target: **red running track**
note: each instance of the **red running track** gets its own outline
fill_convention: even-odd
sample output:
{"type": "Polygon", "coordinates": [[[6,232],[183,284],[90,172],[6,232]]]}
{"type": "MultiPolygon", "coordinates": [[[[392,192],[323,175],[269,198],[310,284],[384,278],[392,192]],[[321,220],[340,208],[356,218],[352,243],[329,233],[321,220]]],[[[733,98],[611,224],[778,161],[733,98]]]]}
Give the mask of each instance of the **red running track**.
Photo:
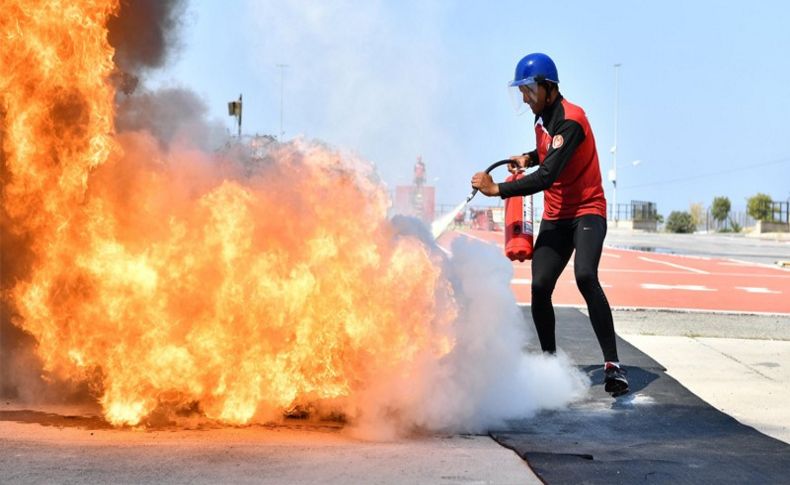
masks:
{"type": "MultiPolygon", "coordinates": [[[[619,249],[605,247],[599,268],[599,279],[613,308],[652,308],[790,314],[790,271],[781,268],[727,259],[707,258],[619,249]]],[[[557,283],[552,302],[559,305],[586,306],[576,286],[573,275],[573,257],[557,283]]],[[[513,290],[519,303],[530,303],[531,263],[525,263],[514,262],[513,290]]],[[[454,237],[471,237],[502,246],[502,232],[469,231],[462,234],[450,233],[440,238],[440,244],[447,248],[454,237]]]]}

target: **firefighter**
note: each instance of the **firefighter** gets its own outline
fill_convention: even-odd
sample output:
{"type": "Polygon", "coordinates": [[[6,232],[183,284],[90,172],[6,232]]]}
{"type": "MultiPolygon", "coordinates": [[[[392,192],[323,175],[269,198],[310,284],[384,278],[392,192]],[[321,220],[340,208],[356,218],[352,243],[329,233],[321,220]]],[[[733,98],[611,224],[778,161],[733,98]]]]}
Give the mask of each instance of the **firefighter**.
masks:
{"type": "Polygon", "coordinates": [[[485,172],[476,173],[471,180],[472,186],[487,196],[512,197],[544,192],[544,212],[534,250],[532,265],[531,310],[542,350],[549,353],[556,353],[555,330],[555,316],[551,298],[556,283],[575,249],[574,268],[576,283],[586,302],[591,322],[604,357],[604,389],[615,397],[627,393],[629,388],[625,370],[619,363],[611,308],[598,279],[598,266],[607,229],[606,206],[594,136],[584,111],[564,98],[560,92],[556,66],[550,57],[541,53],[532,53],[519,60],[510,86],[521,109],[529,107],[535,116],[536,150],[512,157],[509,170],[514,173],[526,167],[539,166],[537,170],[517,180],[498,184],[485,172]]]}

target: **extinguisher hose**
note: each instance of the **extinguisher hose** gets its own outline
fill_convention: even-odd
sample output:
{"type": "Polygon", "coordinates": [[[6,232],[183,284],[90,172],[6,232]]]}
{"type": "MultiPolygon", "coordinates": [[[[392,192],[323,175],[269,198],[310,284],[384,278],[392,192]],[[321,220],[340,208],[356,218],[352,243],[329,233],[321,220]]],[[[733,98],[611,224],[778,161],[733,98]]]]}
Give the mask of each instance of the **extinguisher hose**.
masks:
{"type": "MultiPolygon", "coordinates": [[[[454,217],[459,213],[464,210],[467,205],[479,190],[476,187],[467,198],[453,210],[432,222],[431,227],[432,234],[435,240],[446,230],[453,221],[454,217]]],[[[490,173],[494,168],[511,163],[511,160],[507,159],[498,161],[489,166],[485,171],[486,173],[490,173]]]]}
{"type": "MultiPolygon", "coordinates": [[[[512,160],[508,159],[504,159],[506,160],[501,160],[494,163],[489,166],[485,171],[485,173],[489,173],[496,168],[500,166],[512,163],[512,160]]],[[[466,203],[470,202],[478,192],[478,188],[474,188],[473,190],[467,198],[466,203]]]]}

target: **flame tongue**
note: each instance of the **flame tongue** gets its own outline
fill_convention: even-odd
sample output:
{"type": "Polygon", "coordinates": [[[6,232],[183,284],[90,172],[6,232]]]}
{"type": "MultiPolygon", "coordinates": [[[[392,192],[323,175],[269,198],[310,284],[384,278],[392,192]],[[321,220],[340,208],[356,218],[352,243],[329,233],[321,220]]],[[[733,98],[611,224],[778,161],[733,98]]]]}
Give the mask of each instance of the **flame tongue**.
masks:
{"type": "MultiPolygon", "coordinates": [[[[15,289],[19,310],[32,317],[24,323],[25,328],[40,338],[56,340],[66,338],[48,317],[59,303],[69,297],[56,290],[54,278],[59,277],[57,267],[71,263],[83,213],[83,203],[89,171],[105,161],[112,149],[112,91],[104,79],[112,69],[112,50],[106,41],[105,22],[116,6],[111,2],[33,2],[20,0],[3,2],[0,23],[4,38],[0,56],[0,108],[2,112],[2,160],[9,178],[3,182],[3,209],[11,221],[11,231],[30,241],[29,249],[37,259],[28,283],[15,289]]],[[[57,356],[42,351],[45,364],[52,368],[60,365],[57,356]]],[[[75,289],[79,288],[81,279],[73,278],[75,289]]],[[[74,350],[74,358],[79,360],[82,354],[74,350]]]]}
{"type": "Polygon", "coordinates": [[[146,132],[112,136],[113,92],[107,81],[113,67],[105,26],[116,2],[30,2],[4,3],[0,24],[5,33],[0,84],[4,160],[10,176],[2,198],[14,231],[28,235],[35,261],[28,275],[14,287],[11,295],[23,328],[35,336],[45,369],[58,377],[90,382],[110,423],[136,425],[157,409],[198,408],[208,417],[227,423],[243,423],[305,403],[331,399],[353,418],[374,378],[405,383],[418,373],[424,360],[434,360],[452,349],[450,326],[456,314],[450,286],[430,252],[414,238],[395,237],[386,219],[386,193],[373,181],[369,164],[304,142],[275,148],[250,178],[231,160],[219,160],[186,148],[163,152],[146,132]]]}

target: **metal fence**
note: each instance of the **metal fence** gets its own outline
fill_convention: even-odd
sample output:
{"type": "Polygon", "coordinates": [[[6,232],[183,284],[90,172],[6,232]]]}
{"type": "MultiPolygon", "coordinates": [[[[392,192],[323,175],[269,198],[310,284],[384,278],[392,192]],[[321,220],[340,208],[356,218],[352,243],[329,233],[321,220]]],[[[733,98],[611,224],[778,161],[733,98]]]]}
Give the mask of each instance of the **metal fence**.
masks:
{"type": "Polygon", "coordinates": [[[629,203],[619,203],[615,206],[610,204],[608,207],[608,218],[611,220],[618,220],[640,222],[655,222],[657,219],[657,207],[654,202],[633,200],[629,203]]]}
{"type": "MultiPolygon", "coordinates": [[[[488,230],[501,230],[504,225],[504,205],[503,201],[499,201],[499,203],[494,205],[470,205],[465,207],[461,212],[457,213],[451,227],[460,228],[486,229],[481,221],[480,215],[485,214],[491,219],[488,230]]],[[[533,225],[538,226],[542,218],[543,206],[539,199],[533,199],[533,225]]],[[[435,216],[438,219],[452,211],[457,209],[458,205],[442,204],[437,204],[435,216]]]]}
{"type": "MultiPolygon", "coordinates": [[[[704,217],[697,226],[697,230],[704,231],[738,231],[748,227],[752,227],[756,225],[756,220],[745,211],[731,211],[724,220],[716,220],[713,216],[709,207],[704,217]]],[[[768,215],[766,222],[781,224],[790,224],[790,201],[772,201],[766,204],[765,211],[768,215]]]]}
{"type": "Polygon", "coordinates": [[[778,223],[782,223],[786,224],[790,223],[790,201],[772,201],[766,205],[766,212],[770,215],[767,219],[768,222],[778,223]]]}
{"type": "Polygon", "coordinates": [[[630,204],[617,203],[615,207],[611,204],[608,204],[607,209],[607,219],[612,220],[631,220],[631,208],[630,204]]]}
{"type": "MultiPolygon", "coordinates": [[[[657,206],[654,202],[633,200],[629,203],[620,203],[615,206],[609,205],[607,209],[609,220],[633,221],[635,229],[639,226],[650,226],[659,228],[657,206]]],[[[729,231],[739,231],[745,228],[755,226],[756,222],[745,210],[731,211],[726,219],[719,221],[714,218],[710,208],[706,208],[704,213],[697,225],[697,230],[710,232],[729,231]]],[[[790,224],[790,201],[772,201],[767,208],[769,222],[790,224]]],[[[445,214],[457,206],[446,204],[438,204],[437,209],[437,217],[445,214]]],[[[543,209],[536,204],[534,208],[535,222],[539,221],[543,209]]],[[[472,213],[479,210],[491,208],[496,206],[477,206],[468,208],[467,212],[472,213]]],[[[468,223],[469,221],[467,217],[462,216],[461,223],[468,223]]],[[[503,207],[500,203],[497,207],[503,207]]]]}
{"type": "Polygon", "coordinates": [[[738,232],[744,228],[754,226],[756,221],[744,211],[731,211],[726,219],[722,221],[716,220],[713,216],[710,208],[708,208],[703,219],[697,225],[697,231],[715,232],[730,231],[738,232]]]}

